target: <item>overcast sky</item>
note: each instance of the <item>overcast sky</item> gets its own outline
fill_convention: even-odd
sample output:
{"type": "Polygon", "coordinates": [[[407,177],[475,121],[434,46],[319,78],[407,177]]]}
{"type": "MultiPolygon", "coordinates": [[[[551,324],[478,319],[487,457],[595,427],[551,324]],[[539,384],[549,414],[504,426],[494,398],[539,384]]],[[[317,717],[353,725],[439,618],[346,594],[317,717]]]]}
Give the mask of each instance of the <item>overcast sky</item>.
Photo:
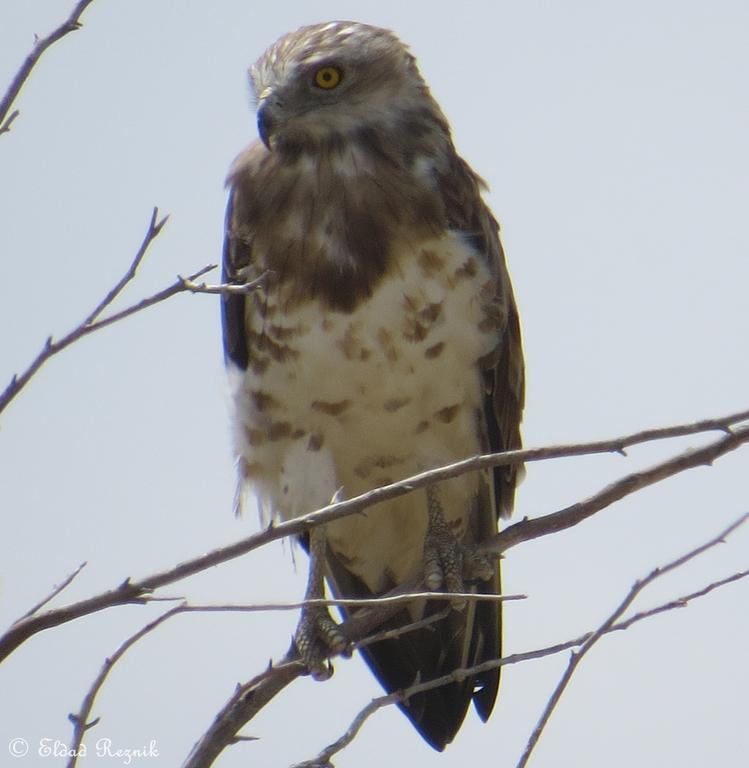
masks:
{"type": "MultiPolygon", "coordinates": [[[[392,28],[412,47],[426,79],[451,122],[459,151],[492,186],[488,201],[500,219],[522,318],[529,381],[524,440],[532,446],[618,436],[638,429],[717,416],[749,407],[749,225],[749,6],[743,1],[398,2],[252,3],[235,0],[96,0],[84,17],[85,26],[48,51],[18,102],[21,114],[0,144],[0,376],[4,380],[29,363],[49,333],[60,335],[81,320],[128,267],[155,204],[171,219],[121,303],[142,297],[221,256],[225,172],[234,155],[256,135],[245,70],[278,36],[302,24],[349,17],[392,28]]],[[[237,521],[230,512],[234,488],[217,298],[183,295],[83,341],[50,362],[2,417],[0,436],[0,622],[8,625],[85,559],[89,565],[56,604],[92,595],[250,534],[259,526],[253,514],[237,521]]],[[[749,583],[742,582],[602,642],[582,664],[536,751],[533,766],[744,766],[749,747],[746,711],[749,583]]],[[[505,650],[515,653],[573,637],[602,623],[637,578],[713,536],[749,507],[746,449],[621,502],[575,530],[514,548],[503,562],[505,590],[530,596],[505,608],[505,650]]],[[[87,739],[110,738],[115,748],[137,748],[155,739],[161,758],[138,765],[178,765],[235,687],[285,652],[297,618],[288,614],[181,615],[142,641],[115,668],[94,709],[101,721],[87,739]]],[[[63,761],[35,756],[41,738],[69,740],[74,712],[108,653],[164,607],[115,608],[34,637],[0,668],[0,763],[51,767],[63,761]],[[9,762],[5,745],[18,736],[30,742],[31,755],[9,762]]],[[[441,757],[430,750],[396,709],[379,712],[336,763],[337,767],[514,765],[568,658],[563,655],[506,669],[494,715],[486,726],[471,712],[455,743],[441,757]]],[[[261,740],[236,745],[220,759],[219,766],[284,766],[311,757],[337,736],[380,688],[360,659],[338,662],[330,683],[299,680],[245,730],[261,740]]],[[[278,543],[164,591],[197,602],[291,601],[303,594],[307,558],[278,543]]],[[[615,456],[568,459],[532,465],[518,496],[516,518],[550,513],[603,487],[608,481],[705,439],[691,438],[615,456]]],[[[5,0],[0,7],[0,92],[34,43],[64,18],[73,0],[5,0]]],[[[683,594],[748,566],[749,530],[643,594],[638,608],[683,594]]],[[[89,756],[81,766],[121,764],[89,756]]]]}

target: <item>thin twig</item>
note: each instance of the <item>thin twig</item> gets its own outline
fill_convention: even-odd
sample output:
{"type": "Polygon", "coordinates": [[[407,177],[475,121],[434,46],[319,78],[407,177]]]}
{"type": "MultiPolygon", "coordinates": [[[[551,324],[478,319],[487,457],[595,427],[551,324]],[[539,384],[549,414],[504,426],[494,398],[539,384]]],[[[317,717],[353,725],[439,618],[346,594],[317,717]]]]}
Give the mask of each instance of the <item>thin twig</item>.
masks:
{"type": "Polygon", "coordinates": [[[379,597],[330,599],[326,598],[313,598],[295,602],[246,604],[186,605],[185,611],[208,612],[244,612],[248,613],[298,610],[305,607],[327,607],[372,608],[400,605],[417,601],[437,601],[441,602],[452,601],[456,599],[479,602],[504,602],[525,600],[528,596],[520,594],[505,595],[492,593],[460,592],[439,592],[418,591],[401,594],[390,594],[379,597]]]}
{"type": "Polygon", "coordinates": [[[395,639],[411,632],[430,626],[447,617],[453,609],[449,607],[421,619],[405,625],[373,633],[359,640],[352,643],[352,649],[360,649],[373,644],[384,640],[395,639]]]}
{"type": "Polygon", "coordinates": [[[680,597],[651,609],[640,612],[625,620],[618,623],[613,629],[618,630],[622,630],[627,629],[630,625],[663,612],[685,607],[693,600],[705,596],[714,590],[745,578],[749,577],[749,570],[743,570],[712,583],[696,591],[680,597]]]}
{"type": "MultiPolygon", "coordinates": [[[[191,605],[184,603],[176,606],[145,626],[122,643],[114,653],[106,659],[99,673],[91,685],[84,698],[78,713],[68,715],[74,727],[70,747],[68,752],[70,756],[67,768],[75,768],[85,733],[99,723],[100,718],[90,719],[96,698],[113,667],[134,644],[166,621],[180,614],[205,612],[248,611],[274,609],[299,608],[306,604],[333,603],[352,605],[372,601],[321,601],[313,600],[298,604],[272,604],[264,606],[208,605],[191,605]]],[[[354,645],[357,649],[381,640],[395,638],[429,625],[445,617],[449,613],[450,607],[438,613],[418,621],[364,638],[354,645]]],[[[277,665],[270,664],[268,668],[240,689],[245,696],[261,683],[268,680],[275,674],[294,673],[290,680],[305,671],[297,659],[291,660],[295,653],[290,651],[288,659],[277,665]]],[[[255,740],[255,737],[235,735],[232,739],[232,743],[255,740]]],[[[505,599],[513,599],[510,595],[505,599]]],[[[72,575],[67,582],[72,581],[72,575]]],[[[496,594],[495,598],[502,598],[496,594]]]]}
{"type": "MultiPolygon", "coordinates": [[[[306,669],[299,659],[294,644],[277,664],[270,663],[268,668],[248,682],[238,687],[220,711],[216,715],[212,724],[194,746],[182,768],[204,768],[211,765],[225,748],[240,740],[239,731],[278,694],[299,676],[306,674],[306,669]]],[[[368,634],[364,624],[357,625],[356,616],[347,619],[341,626],[342,631],[353,640],[353,647],[363,647],[379,640],[396,637],[432,623],[444,617],[450,609],[446,609],[428,618],[390,630],[372,635],[368,634]]]]}
{"type": "MultiPolygon", "coordinates": [[[[0,662],[34,633],[116,605],[146,602],[153,591],[224,562],[234,559],[276,540],[304,533],[314,527],[358,512],[381,501],[403,495],[419,487],[475,469],[597,452],[599,442],[531,449],[477,457],[370,491],[347,501],[335,503],[315,512],[275,525],[231,545],[223,547],[137,581],[126,580],[119,587],[73,604],[18,621],[0,638],[0,662]]],[[[497,554],[528,540],[555,533],[575,525],[613,503],[654,483],[701,465],[707,465],[749,441],[749,426],[743,426],[700,448],[687,450],[657,464],[647,470],[629,475],[583,501],[554,513],[508,526],[488,544],[490,551],[497,554]]],[[[650,434],[649,440],[687,434],[687,424],[607,441],[607,445],[628,445],[633,440],[642,441],[642,434],[650,434]]],[[[746,411],[734,416],[698,422],[695,431],[724,429],[728,419],[746,420],[746,411]]],[[[418,580],[401,585],[400,591],[415,591],[420,587],[418,580]]],[[[355,614],[360,619],[367,614],[367,610],[355,614]]],[[[177,283],[173,289],[181,291],[181,283],[177,283]]]]}
{"type": "Polygon", "coordinates": [[[283,689],[307,671],[291,649],[277,665],[271,665],[262,673],[246,684],[238,687],[222,709],[217,714],[209,728],[194,745],[182,768],[207,768],[216,760],[224,748],[237,742],[240,737],[239,732],[245,724],[283,689]]]}
{"type": "MultiPolygon", "coordinates": [[[[105,318],[99,316],[107,308],[122,290],[135,276],[137,269],[151,244],[161,231],[168,217],[158,220],[158,209],[154,208],[146,234],[134,258],[125,274],[79,325],[58,340],[49,337],[41,350],[29,366],[20,374],[14,375],[5,390],[0,395],[0,414],[48,360],[85,336],[104,328],[144,309],[164,301],[174,295],[188,290],[183,283],[183,278],[157,293],[105,318]]],[[[195,279],[214,269],[216,265],[207,265],[193,274],[187,279],[195,279]]]]}
{"type": "Polygon", "coordinates": [[[30,608],[21,618],[26,618],[35,614],[69,586],[87,564],[86,562],[83,562],[59,584],[55,586],[51,592],[39,602],[30,608]]]}
{"type": "Polygon", "coordinates": [[[245,283],[239,284],[230,284],[224,283],[211,285],[204,282],[198,283],[191,279],[179,276],[178,277],[183,283],[185,290],[195,293],[226,295],[247,295],[255,291],[262,284],[268,273],[263,273],[258,277],[245,283]]]}
{"type": "Polygon", "coordinates": [[[0,135],[9,131],[12,123],[19,116],[19,110],[14,110],[8,117],[8,114],[36,64],[48,48],[68,34],[82,27],[80,20],[83,13],[94,0],[79,0],[66,20],[58,27],[45,37],[36,39],[34,46],[16,73],[0,103],[0,135]]]}
{"type": "Polygon", "coordinates": [[[14,110],[9,116],[5,122],[0,126],[0,135],[7,133],[11,130],[11,127],[16,118],[20,115],[20,110],[14,110]]]}
{"type": "Polygon", "coordinates": [[[727,431],[724,437],[698,448],[692,448],[641,471],[626,475],[587,499],[552,514],[532,519],[527,518],[507,528],[501,533],[481,544],[480,551],[498,555],[519,543],[567,529],[631,494],[687,470],[700,466],[711,466],[717,459],[749,442],[749,424],[727,431]]]}
{"type": "MultiPolygon", "coordinates": [[[[584,657],[604,634],[608,633],[629,607],[644,588],[663,575],[678,568],[712,548],[725,541],[728,536],[749,519],[749,514],[744,514],[714,538],[662,567],[654,569],[644,578],[636,582],[619,605],[599,627],[599,628],[588,637],[577,652],[572,652],[566,670],[552,693],[543,712],[531,734],[525,749],[516,768],[525,768],[537,743],[553,712],[578,666],[584,657]]],[[[704,595],[716,587],[712,586],[700,592],[704,595]]],[[[721,583],[729,583],[738,579],[734,577],[721,583]]]]}
{"type": "MultiPolygon", "coordinates": [[[[248,682],[238,687],[224,706],[217,714],[208,730],[195,744],[182,768],[204,768],[211,765],[225,748],[244,738],[238,735],[240,730],[277,695],[299,676],[306,674],[306,669],[299,659],[294,644],[277,664],[270,663],[268,668],[248,682]]],[[[384,632],[369,635],[363,631],[364,625],[357,626],[356,617],[349,618],[340,626],[346,635],[353,638],[354,647],[363,647],[379,640],[393,638],[428,625],[443,618],[450,609],[446,609],[430,617],[384,632]]]]}
{"type": "MultiPolygon", "coordinates": [[[[343,735],[324,749],[313,759],[296,764],[291,768],[327,768],[332,757],[350,744],[359,732],[367,719],[380,709],[401,701],[406,701],[413,696],[451,683],[460,682],[466,678],[501,667],[551,656],[572,648],[583,647],[594,642],[601,636],[626,629],[639,622],[656,615],[685,606],[692,600],[700,598],[721,587],[749,576],[749,569],[714,582],[695,592],[685,595],[621,621],[607,621],[597,630],[566,641],[531,651],[514,654],[465,669],[460,669],[435,679],[418,683],[404,690],[375,698],[359,711],[343,735]]],[[[664,567],[654,571],[643,581],[637,582],[638,592],[657,577],[684,564],[722,541],[749,518],[749,514],[745,514],[714,539],[664,567]]],[[[582,649],[577,655],[578,659],[583,653],[582,649]]],[[[211,764],[206,762],[201,768],[211,764]]]]}
{"type": "Polygon", "coordinates": [[[157,207],[154,207],[145,236],[135,256],[127,270],[117,283],[83,321],[80,326],[90,326],[114,300],[119,294],[136,275],[138,269],[151,243],[159,234],[168,220],[168,214],[159,221],[158,216],[159,212],[157,207]]]}
{"type": "MultiPolygon", "coordinates": [[[[175,282],[163,289],[119,311],[99,320],[84,329],[80,336],[84,336],[118,322],[145,309],[160,303],[180,293],[188,292],[183,283],[184,278],[178,278],[175,282]]],[[[195,279],[217,268],[216,264],[208,264],[195,272],[187,279],[195,279]]]]}
{"type": "Polygon", "coordinates": [[[68,717],[73,724],[73,734],[68,752],[69,758],[66,768],[75,768],[83,740],[85,733],[99,722],[100,718],[89,720],[97,696],[107,677],[116,663],[135,643],[173,616],[183,612],[184,606],[177,606],[143,627],[121,644],[113,654],[106,659],[99,673],[87,692],[77,714],[70,713],[68,717]]]}
{"type": "Polygon", "coordinates": [[[351,744],[369,718],[376,712],[386,706],[400,702],[404,699],[398,691],[372,699],[369,703],[357,713],[350,725],[341,737],[326,747],[314,759],[294,764],[291,768],[332,768],[330,758],[351,744]]]}

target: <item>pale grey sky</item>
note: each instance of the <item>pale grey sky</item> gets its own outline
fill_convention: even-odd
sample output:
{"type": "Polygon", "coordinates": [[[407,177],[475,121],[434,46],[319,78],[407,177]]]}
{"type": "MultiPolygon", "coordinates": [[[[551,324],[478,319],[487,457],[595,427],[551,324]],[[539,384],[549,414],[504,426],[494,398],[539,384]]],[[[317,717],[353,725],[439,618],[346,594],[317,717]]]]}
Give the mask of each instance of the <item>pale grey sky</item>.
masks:
{"type": "MultiPolygon", "coordinates": [[[[411,47],[452,124],[458,149],[491,184],[490,204],[500,218],[523,321],[529,388],[524,433],[528,446],[599,438],[746,409],[748,401],[749,165],[749,6],[744,2],[412,2],[333,0],[327,4],[176,0],[97,0],[84,17],[85,27],[48,52],[19,101],[22,114],[0,142],[0,378],[26,366],[49,333],[60,335],[84,317],[126,268],[144,233],[153,204],[172,217],[124,300],[145,295],[221,256],[225,168],[256,132],[244,72],[278,35],[307,23],[347,17],[393,28],[411,47]]],[[[258,528],[255,517],[232,518],[233,476],[216,298],[180,297],[83,341],[50,363],[3,416],[0,434],[0,621],[7,625],[85,559],[90,564],[58,603],[89,595],[240,538],[258,528]]],[[[743,766],[749,749],[746,713],[749,584],[738,584],[602,642],[581,667],[536,751],[533,766],[743,766]]],[[[714,535],[749,506],[746,450],[628,499],[572,531],[513,549],[504,561],[504,589],[531,596],[505,608],[506,651],[526,651],[594,628],[612,611],[635,579],[714,535]]],[[[163,765],[178,765],[234,687],[286,650],[296,620],[292,614],[179,616],[135,647],[114,671],[95,708],[102,720],[87,738],[133,749],[155,738],[163,765]]],[[[33,638],[0,668],[0,763],[47,767],[64,762],[34,755],[12,761],[5,746],[12,738],[69,740],[69,721],[106,656],[161,607],[110,610],[33,638]]],[[[567,660],[562,656],[506,669],[495,714],[486,726],[471,713],[457,740],[441,757],[430,750],[396,709],[377,713],[336,766],[514,764],[567,660]]],[[[219,766],[280,766],[311,757],[337,736],[380,688],[360,660],[340,661],[329,684],[300,680],[246,730],[261,740],[238,745],[222,756],[219,766]]],[[[519,495],[516,516],[547,514],[598,489],[612,479],[703,439],[692,438],[664,446],[632,449],[629,457],[588,457],[532,465],[519,495]]],[[[302,594],[307,561],[277,544],[165,591],[203,602],[295,600],[302,594]]],[[[32,45],[33,33],[45,34],[67,14],[73,0],[5,0],[0,9],[0,91],[32,45]]],[[[747,567],[748,531],[741,531],[725,545],[654,587],[637,605],[648,606],[747,567]]],[[[88,756],[82,767],[120,763],[88,756]]]]}

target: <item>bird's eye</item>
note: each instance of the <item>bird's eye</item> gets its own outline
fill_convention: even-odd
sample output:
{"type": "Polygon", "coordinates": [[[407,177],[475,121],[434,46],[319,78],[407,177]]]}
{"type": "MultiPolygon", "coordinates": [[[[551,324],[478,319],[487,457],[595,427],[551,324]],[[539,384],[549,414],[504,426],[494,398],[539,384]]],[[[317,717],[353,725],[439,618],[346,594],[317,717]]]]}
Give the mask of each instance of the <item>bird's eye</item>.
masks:
{"type": "Polygon", "coordinates": [[[314,84],[321,89],[330,90],[336,88],[340,83],[342,79],[342,73],[340,69],[334,66],[325,66],[320,68],[315,72],[314,79],[314,84]]]}

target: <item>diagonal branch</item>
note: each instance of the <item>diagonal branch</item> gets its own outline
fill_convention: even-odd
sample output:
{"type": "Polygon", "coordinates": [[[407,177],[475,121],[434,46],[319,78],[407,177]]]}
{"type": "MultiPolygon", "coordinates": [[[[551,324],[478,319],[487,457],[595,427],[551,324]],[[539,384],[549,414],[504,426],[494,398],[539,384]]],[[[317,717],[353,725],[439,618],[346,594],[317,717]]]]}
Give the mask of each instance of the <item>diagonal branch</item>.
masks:
{"type": "Polygon", "coordinates": [[[561,531],[578,524],[589,517],[616,502],[642,489],[655,484],[687,470],[700,466],[710,466],[719,458],[749,442],[749,424],[728,432],[725,436],[700,448],[693,448],[641,471],[626,475],[587,499],[552,514],[533,519],[525,519],[509,527],[482,545],[481,550],[500,554],[519,543],[561,531]]]}
{"type": "MultiPolygon", "coordinates": [[[[474,667],[460,669],[436,679],[416,684],[403,691],[393,693],[374,698],[358,713],[342,736],[324,749],[313,759],[296,764],[291,768],[328,768],[332,757],[349,745],[360,731],[367,719],[380,709],[408,699],[414,695],[452,683],[461,681],[467,677],[497,668],[554,655],[569,649],[580,647],[580,651],[572,656],[579,659],[602,636],[627,629],[633,625],[653,616],[688,605],[690,601],[704,596],[721,587],[749,576],[749,570],[742,571],[710,584],[695,592],[682,596],[621,621],[617,621],[643,588],[660,576],[679,567],[725,540],[728,536],[749,519],[749,514],[745,514],[713,539],[665,566],[654,570],[643,580],[636,582],[625,599],[611,616],[597,630],[558,644],[485,662],[474,667]]],[[[518,763],[518,768],[526,764],[527,757],[525,762],[518,763]]],[[[211,764],[204,762],[201,768],[211,764]]]]}
{"type": "Polygon", "coordinates": [[[464,601],[502,603],[526,600],[528,595],[467,592],[436,592],[420,591],[403,593],[394,591],[383,596],[362,598],[313,598],[292,602],[237,604],[194,604],[184,603],[180,612],[227,613],[259,613],[289,611],[297,611],[303,608],[316,607],[336,607],[378,609],[385,608],[399,608],[415,602],[451,602],[457,599],[464,601]]]}
{"type": "Polygon", "coordinates": [[[162,302],[176,294],[193,290],[185,284],[186,280],[192,281],[214,269],[216,265],[208,265],[199,270],[188,278],[178,278],[173,284],[151,296],[107,317],[101,318],[101,313],[107,309],[124,288],[135,276],[138,268],[151,244],[160,233],[168,217],[158,218],[158,209],[154,208],[146,234],[134,258],[125,274],[78,326],[56,341],[51,336],[29,366],[21,373],[13,376],[10,382],[0,396],[0,414],[4,410],[48,360],[82,338],[155,304],[162,302]]]}
{"type": "MultiPolygon", "coordinates": [[[[213,764],[224,749],[240,741],[239,731],[259,713],[270,701],[298,677],[306,674],[307,670],[300,661],[294,643],[278,664],[271,663],[265,671],[243,685],[239,686],[215,717],[212,724],[194,746],[182,768],[204,768],[213,764]]],[[[346,619],[340,627],[344,634],[351,639],[356,647],[362,647],[386,638],[396,637],[427,625],[444,617],[445,613],[441,611],[431,617],[394,629],[375,634],[370,631],[371,622],[360,620],[360,613],[346,619]]],[[[381,624],[390,614],[381,614],[381,624]]],[[[389,606],[392,614],[398,610],[389,606]]]]}
{"type": "Polygon", "coordinates": [[[48,35],[43,38],[37,38],[32,49],[20,67],[0,102],[0,135],[9,132],[13,121],[19,116],[19,111],[15,110],[8,116],[9,112],[35,66],[43,54],[55,43],[70,33],[82,27],[80,20],[83,13],[94,0],[79,0],[66,20],[48,35]]]}
{"type": "MultiPolygon", "coordinates": [[[[604,443],[611,450],[622,451],[624,446],[643,441],[642,434],[650,440],[698,432],[719,429],[727,432],[720,438],[700,448],[686,450],[643,471],[628,475],[581,502],[551,514],[510,525],[487,544],[487,550],[499,554],[522,542],[572,527],[617,501],[654,483],[701,465],[707,465],[749,441],[749,424],[730,431],[729,424],[747,419],[746,411],[733,416],[658,430],[650,430],[610,441],[530,449],[476,457],[376,489],[346,501],[334,503],[318,511],[269,527],[261,532],[138,581],[128,579],[117,588],[76,603],[19,620],[0,639],[0,662],[28,638],[40,631],[116,605],[146,602],[153,591],[219,564],[239,557],[272,541],[301,534],[316,526],[356,513],[378,502],[405,494],[416,488],[473,470],[522,462],[602,452],[604,443]]],[[[413,591],[419,588],[418,582],[401,584],[402,591],[413,591]]]]}
{"type": "Polygon", "coordinates": [[[83,562],[72,572],[64,578],[62,582],[54,587],[50,593],[26,612],[21,618],[25,619],[37,613],[70,585],[88,563],[83,562]]]}
{"type": "MultiPolygon", "coordinates": [[[[86,733],[98,724],[99,718],[90,719],[96,698],[114,666],[131,647],[166,621],[180,614],[209,612],[271,610],[303,607],[307,602],[299,604],[250,605],[246,606],[192,605],[181,603],[147,624],[121,644],[113,654],[106,659],[100,671],[89,688],[77,713],[68,715],[73,727],[73,735],[67,753],[70,757],[66,768],[75,768],[78,756],[82,754],[81,747],[86,733]]],[[[282,678],[275,685],[287,684],[305,671],[303,667],[296,659],[294,653],[290,651],[289,660],[275,666],[271,665],[260,675],[237,690],[246,696],[279,674],[282,678]]],[[[414,630],[433,623],[442,618],[449,612],[449,608],[427,618],[365,638],[357,643],[358,647],[389,638],[397,637],[414,630]]],[[[378,602],[382,599],[375,598],[369,601],[347,601],[347,605],[369,602],[378,602]]],[[[231,743],[249,738],[233,734],[231,743]]],[[[410,595],[409,599],[423,599],[424,595],[410,595]]],[[[310,603],[331,602],[340,604],[341,601],[310,601],[310,603]]],[[[513,599],[517,596],[505,596],[504,599],[513,599]]],[[[445,595],[439,594],[439,599],[445,600],[445,595]]],[[[493,599],[502,599],[502,596],[494,595],[493,599]]],[[[254,703],[259,701],[256,696],[254,703]]]]}
{"type": "Polygon", "coordinates": [[[145,309],[160,303],[180,293],[189,292],[196,292],[185,286],[185,280],[195,279],[215,269],[216,264],[208,264],[186,278],[178,277],[172,284],[150,296],[143,299],[117,312],[96,321],[82,330],[80,337],[101,329],[120,321],[145,309]]]}
{"type": "Polygon", "coordinates": [[[157,207],[154,207],[145,236],[133,260],[124,275],[82,322],[79,326],[90,326],[96,321],[104,310],[108,307],[135,276],[140,265],[144,258],[151,243],[159,234],[168,220],[168,214],[159,221],[158,216],[159,212],[157,207]]]}
{"type": "Polygon", "coordinates": [[[194,279],[181,277],[178,276],[184,286],[185,290],[196,293],[223,295],[246,295],[256,290],[263,282],[267,276],[267,272],[265,272],[254,279],[240,284],[225,283],[217,284],[196,283],[194,279]]]}
{"type": "MultiPolygon", "coordinates": [[[[68,715],[74,727],[70,746],[67,753],[70,757],[67,768],[75,768],[86,732],[98,724],[99,718],[90,719],[96,698],[113,667],[133,645],[168,620],[179,614],[231,610],[252,610],[257,606],[202,606],[183,603],[174,607],[143,627],[120,645],[116,651],[106,659],[99,673],[87,691],[78,713],[68,715]]],[[[252,706],[260,708],[271,699],[269,682],[276,693],[306,671],[291,649],[285,659],[277,665],[271,665],[263,672],[244,685],[238,688],[231,700],[236,707],[237,702],[252,700],[252,706]]],[[[444,617],[451,609],[447,608],[436,614],[404,626],[366,637],[357,643],[358,648],[384,639],[397,637],[430,624],[444,617]]],[[[227,732],[230,744],[250,738],[229,733],[223,728],[218,728],[218,732],[227,732]]],[[[198,759],[201,751],[197,744],[194,750],[198,759]]],[[[215,739],[211,744],[216,745],[215,739]]],[[[197,762],[192,765],[202,764],[197,762]]]]}
{"type": "MultiPolygon", "coordinates": [[[[548,701],[544,710],[530,737],[526,747],[516,767],[525,768],[538,741],[554,710],[582,659],[598,641],[604,635],[611,631],[617,622],[644,588],[663,575],[678,568],[721,543],[725,542],[726,538],[749,519],[749,514],[744,514],[714,538],[662,567],[657,567],[644,578],[635,582],[628,593],[619,605],[601,625],[586,639],[577,652],[572,651],[567,668],[548,701]]],[[[716,587],[712,586],[701,591],[704,595],[716,587]]],[[[720,583],[729,583],[737,578],[730,578],[720,583]]]]}
{"type": "Polygon", "coordinates": [[[181,768],[206,768],[214,762],[225,748],[241,740],[239,732],[261,709],[288,685],[307,671],[292,647],[277,664],[271,663],[265,671],[245,684],[237,687],[234,693],[216,716],[212,724],[194,746],[181,768]]]}
{"type": "MultiPolygon", "coordinates": [[[[248,683],[239,687],[215,719],[213,724],[195,746],[185,765],[189,768],[211,765],[225,747],[246,739],[238,733],[269,701],[304,671],[293,647],[279,663],[271,666],[248,683]]],[[[406,690],[376,699],[361,712],[341,739],[328,747],[321,755],[340,751],[353,739],[369,716],[382,707],[421,692],[491,668],[545,656],[582,645],[585,650],[597,637],[612,631],[622,630],[646,618],[687,605],[689,601],[706,595],[720,587],[749,576],[749,570],[732,575],[696,591],[619,622],[613,623],[623,612],[623,608],[601,629],[570,641],[545,648],[492,661],[471,669],[457,671],[441,678],[416,685],[406,690]]],[[[183,603],[170,610],[129,638],[108,658],[84,699],[79,713],[69,716],[75,727],[70,756],[77,753],[86,731],[96,725],[99,719],[89,721],[95,699],[113,666],[132,645],[168,619],[180,613],[197,612],[273,610],[300,606],[295,604],[242,605],[189,605],[183,603]]],[[[401,601],[386,597],[362,601],[388,610],[374,621],[363,611],[348,619],[341,628],[360,647],[387,637],[403,634],[440,618],[440,614],[396,629],[373,635],[368,634],[369,628],[383,622],[399,608],[401,601]]],[[[724,539],[748,518],[747,514],[711,541],[661,569],[657,569],[636,586],[637,592],[657,577],[684,564],[724,539]]],[[[303,766],[326,765],[317,759],[303,766]]],[[[424,598],[420,595],[403,595],[404,599],[424,598]]],[[[502,599],[502,596],[487,596],[487,599],[502,599]]],[[[630,604],[636,593],[634,592],[624,608],[630,604]]],[[[439,593],[434,598],[444,599],[445,595],[439,593]]],[[[518,596],[505,596],[504,599],[513,599],[518,596]]],[[[343,601],[321,601],[334,604],[343,601]]],[[[74,758],[68,768],[76,764],[74,758]]]]}
{"type": "Polygon", "coordinates": [[[183,606],[176,606],[142,628],[121,644],[113,654],[106,659],[99,673],[86,694],[79,710],[76,714],[71,713],[68,717],[73,724],[73,734],[67,754],[69,758],[66,768],[75,768],[79,756],[86,755],[81,749],[85,733],[99,722],[99,718],[89,720],[97,696],[113,667],[126,652],[137,642],[170,618],[179,613],[183,612],[183,606]]]}

